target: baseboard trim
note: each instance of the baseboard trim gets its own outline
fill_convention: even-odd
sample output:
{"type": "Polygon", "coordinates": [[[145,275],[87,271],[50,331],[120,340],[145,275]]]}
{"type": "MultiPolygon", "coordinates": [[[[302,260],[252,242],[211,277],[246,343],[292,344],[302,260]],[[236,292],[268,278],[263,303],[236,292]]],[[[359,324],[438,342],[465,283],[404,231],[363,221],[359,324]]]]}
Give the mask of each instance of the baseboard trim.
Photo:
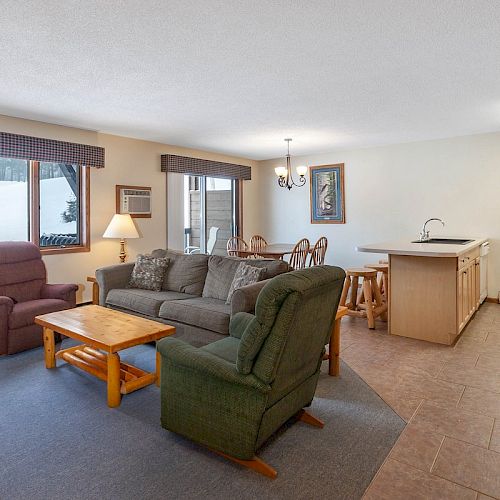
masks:
{"type": "Polygon", "coordinates": [[[499,304],[499,303],[498,299],[497,299],[493,297],[487,297],[485,300],[485,302],[499,304]]]}
{"type": "Polygon", "coordinates": [[[84,306],[89,305],[93,304],[92,303],[92,301],[86,301],[84,302],[83,302],[76,304],[76,307],[84,306]]]}

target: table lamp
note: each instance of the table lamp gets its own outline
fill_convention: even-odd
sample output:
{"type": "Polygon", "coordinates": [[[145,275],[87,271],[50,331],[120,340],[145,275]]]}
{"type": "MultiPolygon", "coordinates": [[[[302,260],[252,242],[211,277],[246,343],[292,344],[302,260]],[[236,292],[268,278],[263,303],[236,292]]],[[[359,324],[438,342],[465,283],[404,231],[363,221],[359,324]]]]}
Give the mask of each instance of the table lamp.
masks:
{"type": "Polygon", "coordinates": [[[111,220],[106,230],[103,235],[104,238],[120,238],[120,251],[119,258],[121,263],[124,263],[126,258],[125,245],[125,239],[134,238],[138,238],[140,237],[132,218],[129,214],[115,214],[111,220]]]}

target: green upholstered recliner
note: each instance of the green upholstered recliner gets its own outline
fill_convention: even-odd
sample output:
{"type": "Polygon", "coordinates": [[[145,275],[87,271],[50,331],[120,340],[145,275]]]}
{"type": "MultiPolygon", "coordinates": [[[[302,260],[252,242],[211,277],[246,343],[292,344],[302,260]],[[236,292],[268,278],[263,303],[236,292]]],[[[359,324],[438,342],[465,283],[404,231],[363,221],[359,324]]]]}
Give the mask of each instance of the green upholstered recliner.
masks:
{"type": "Polygon", "coordinates": [[[272,477],[277,474],[273,469],[255,457],[256,450],[283,424],[294,415],[311,424],[322,427],[322,423],[302,409],[313,401],[325,346],[332,330],[345,276],[343,269],[330,266],[317,266],[280,275],[269,281],[259,294],[254,314],[240,312],[232,316],[229,336],[199,349],[172,337],[161,340],[157,348],[161,355],[161,422],[163,427],[204,445],[233,460],[272,477]]]}

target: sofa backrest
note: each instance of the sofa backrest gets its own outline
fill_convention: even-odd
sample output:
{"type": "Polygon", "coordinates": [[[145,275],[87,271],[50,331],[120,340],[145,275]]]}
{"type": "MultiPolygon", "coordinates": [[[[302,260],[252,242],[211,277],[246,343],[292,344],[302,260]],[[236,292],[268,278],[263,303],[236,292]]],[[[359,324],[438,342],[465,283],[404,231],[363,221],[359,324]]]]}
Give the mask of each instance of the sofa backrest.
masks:
{"type": "Polygon", "coordinates": [[[167,257],[169,262],[162,289],[222,300],[226,301],[237,268],[241,261],[245,261],[249,265],[266,269],[263,279],[267,279],[288,271],[290,267],[285,261],[269,259],[248,259],[224,256],[199,254],[184,254],[177,251],[157,249],[152,252],[153,257],[167,257]]]}
{"type": "Polygon", "coordinates": [[[202,295],[203,290],[208,270],[208,262],[209,256],[204,254],[185,254],[170,250],[157,249],[152,252],[153,257],[165,257],[169,259],[169,262],[162,287],[163,290],[169,290],[198,296],[202,295]]]}
{"type": "Polygon", "coordinates": [[[0,296],[7,296],[18,302],[22,302],[39,299],[42,285],[46,283],[46,269],[41,257],[40,249],[32,243],[26,242],[8,241],[10,242],[0,242],[0,296]]]}
{"type": "Polygon", "coordinates": [[[289,267],[287,263],[283,261],[270,259],[249,259],[225,256],[211,255],[208,260],[208,270],[203,291],[203,297],[213,298],[221,300],[226,300],[237,269],[241,261],[245,261],[248,265],[267,269],[262,279],[267,279],[288,271],[289,267]]]}
{"type": "Polygon", "coordinates": [[[246,373],[251,372],[264,382],[272,384],[274,396],[284,394],[316,373],[319,369],[323,350],[330,336],[339,302],[345,275],[341,268],[330,266],[316,266],[311,268],[295,271],[275,277],[263,288],[258,297],[255,310],[255,317],[242,335],[238,356],[237,366],[239,371],[246,373]]]}

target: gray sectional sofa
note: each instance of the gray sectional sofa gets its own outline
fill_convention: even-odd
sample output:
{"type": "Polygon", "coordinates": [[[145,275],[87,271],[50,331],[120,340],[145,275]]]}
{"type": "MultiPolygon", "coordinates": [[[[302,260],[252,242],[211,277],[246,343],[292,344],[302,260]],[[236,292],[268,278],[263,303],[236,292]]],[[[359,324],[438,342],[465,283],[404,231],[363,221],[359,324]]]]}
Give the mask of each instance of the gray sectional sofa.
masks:
{"type": "Polygon", "coordinates": [[[153,256],[169,258],[169,263],[161,291],[158,292],[127,287],[134,266],[133,262],[110,266],[98,269],[96,275],[100,293],[99,304],[172,325],[177,328],[176,336],[196,346],[202,346],[220,339],[229,334],[229,322],[231,315],[241,311],[253,312],[258,294],[268,279],[289,270],[289,265],[285,261],[266,259],[240,259],[240,258],[198,254],[186,255],[175,251],[158,249],[152,252],[153,256]],[[263,281],[243,287],[235,291],[230,304],[226,304],[227,296],[237,268],[242,260],[253,266],[266,269],[263,281]]]}

